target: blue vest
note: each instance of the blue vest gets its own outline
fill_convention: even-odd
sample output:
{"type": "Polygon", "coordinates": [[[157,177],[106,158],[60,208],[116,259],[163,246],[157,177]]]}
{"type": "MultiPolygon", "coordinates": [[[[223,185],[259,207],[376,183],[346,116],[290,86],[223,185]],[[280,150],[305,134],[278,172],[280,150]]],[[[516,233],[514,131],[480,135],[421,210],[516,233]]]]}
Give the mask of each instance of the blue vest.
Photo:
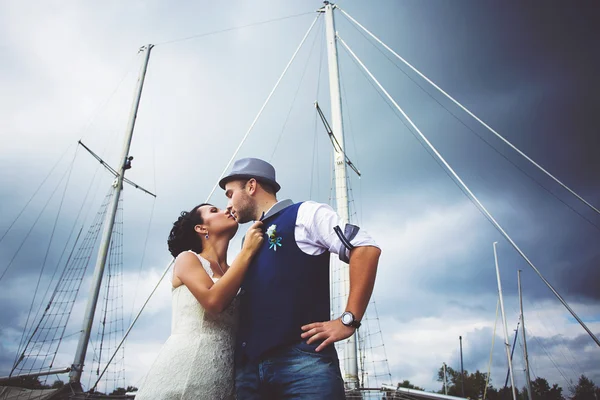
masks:
{"type": "Polygon", "coordinates": [[[310,323],[330,320],[329,277],[329,266],[330,254],[327,250],[319,256],[312,256],[305,253],[297,246],[294,233],[298,211],[301,203],[290,206],[263,221],[265,231],[275,224],[275,233],[270,239],[268,236],[249,267],[242,285],[240,312],[240,324],[237,337],[236,355],[256,360],[267,351],[281,345],[289,344],[301,341],[301,326],[310,323]]]}

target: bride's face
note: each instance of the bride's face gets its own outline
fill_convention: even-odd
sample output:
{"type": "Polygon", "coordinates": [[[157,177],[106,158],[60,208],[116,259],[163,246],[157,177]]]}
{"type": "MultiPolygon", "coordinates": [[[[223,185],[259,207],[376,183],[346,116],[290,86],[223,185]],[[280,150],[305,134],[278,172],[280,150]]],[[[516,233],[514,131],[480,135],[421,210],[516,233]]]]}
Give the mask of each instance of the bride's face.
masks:
{"type": "Polygon", "coordinates": [[[209,235],[213,234],[217,235],[226,233],[231,235],[232,238],[237,231],[239,225],[227,209],[223,210],[211,205],[201,206],[199,210],[203,220],[203,225],[207,228],[209,235]]]}

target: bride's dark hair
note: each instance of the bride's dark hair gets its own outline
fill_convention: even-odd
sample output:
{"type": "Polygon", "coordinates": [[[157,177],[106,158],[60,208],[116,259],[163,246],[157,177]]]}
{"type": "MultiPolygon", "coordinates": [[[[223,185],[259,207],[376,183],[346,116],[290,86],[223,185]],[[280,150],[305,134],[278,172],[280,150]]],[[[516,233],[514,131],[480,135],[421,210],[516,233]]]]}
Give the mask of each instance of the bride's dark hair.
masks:
{"type": "Polygon", "coordinates": [[[170,232],[167,242],[170,253],[175,257],[184,251],[191,250],[198,254],[202,252],[202,242],[194,228],[197,224],[202,224],[203,220],[199,211],[199,208],[206,205],[211,205],[206,202],[195,207],[189,212],[183,211],[177,221],[173,223],[173,227],[170,232]]]}

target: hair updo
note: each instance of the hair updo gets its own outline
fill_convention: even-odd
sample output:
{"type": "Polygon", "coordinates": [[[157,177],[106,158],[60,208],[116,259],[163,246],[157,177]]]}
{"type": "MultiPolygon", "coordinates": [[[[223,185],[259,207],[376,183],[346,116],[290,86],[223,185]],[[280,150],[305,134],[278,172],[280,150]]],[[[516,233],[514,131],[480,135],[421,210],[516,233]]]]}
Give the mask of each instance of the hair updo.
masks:
{"type": "Polygon", "coordinates": [[[170,232],[167,242],[169,251],[175,258],[181,253],[188,250],[192,250],[196,253],[202,253],[202,242],[194,228],[197,224],[202,224],[203,220],[199,212],[199,208],[206,205],[211,205],[206,202],[195,207],[189,212],[183,211],[177,221],[173,223],[173,227],[170,232]]]}

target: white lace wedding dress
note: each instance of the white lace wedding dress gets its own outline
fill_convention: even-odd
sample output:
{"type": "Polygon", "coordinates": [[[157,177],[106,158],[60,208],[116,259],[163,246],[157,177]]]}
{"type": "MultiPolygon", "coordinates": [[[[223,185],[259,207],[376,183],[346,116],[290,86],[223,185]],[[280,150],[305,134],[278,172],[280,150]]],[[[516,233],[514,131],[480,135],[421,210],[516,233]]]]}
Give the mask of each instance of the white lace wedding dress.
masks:
{"type": "MultiPolygon", "coordinates": [[[[208,314],[184,284],[172,290],[172,328],[171,333],[147,375],[142,382],[135,399],[139,400],[204,399],[215,400],[235,398],[234,377],[234,358],[235,332],[237,328],[238,314],[237,298],[225,311],[217,315],[208,314]]],[[[208,261],[198,255],[203,267],[212,279],[216,282],[208,261]]]]}

